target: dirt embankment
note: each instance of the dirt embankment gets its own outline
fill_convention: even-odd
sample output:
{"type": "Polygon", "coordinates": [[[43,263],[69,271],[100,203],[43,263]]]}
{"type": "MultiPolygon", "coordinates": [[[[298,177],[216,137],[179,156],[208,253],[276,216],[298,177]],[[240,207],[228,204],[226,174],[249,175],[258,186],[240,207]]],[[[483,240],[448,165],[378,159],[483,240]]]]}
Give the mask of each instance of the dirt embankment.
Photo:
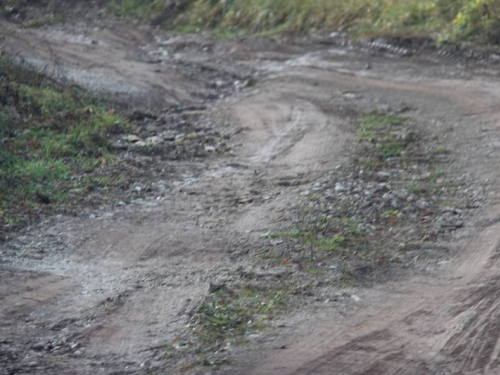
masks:
{"type": "Polygon", "coordinates": [[[465,68],[433,56],[407,57],[324,44],[300,43],[279,46],[263,40],[220,42],[206,36],[171,37],[152,30],[117,25],[112,28],[96,28],[83,24],[24,29],[2,22],[6,50],[47,71],[142,110],[133,132],[116,139],[118,149],[140,169],[154,168],[146,188],[141,181],[131,187],[128,202],[80,212],[76,217],[54,216],[1,244],[0,365],[9,373],[144,373],[148,371],[203,371],[203,365],[225,373],[339,373],[494,373],[498,371],[496,309],[498,226],[499,147],[497,70],[488,66],[465,68]],[[187,157],[172,157],[172,151],[194,139],[204,139],[187,157]],[[309,212],[318,215],[334,226],[303,226],[309,212]],[[233,346],[243,338],[245,346],[233,346]]]}

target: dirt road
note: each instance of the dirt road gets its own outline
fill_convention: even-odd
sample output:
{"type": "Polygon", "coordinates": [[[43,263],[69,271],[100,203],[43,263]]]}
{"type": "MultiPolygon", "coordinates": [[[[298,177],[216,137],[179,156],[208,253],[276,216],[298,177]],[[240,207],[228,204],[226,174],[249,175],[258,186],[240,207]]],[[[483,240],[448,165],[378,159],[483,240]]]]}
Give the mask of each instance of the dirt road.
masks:
{"type": "Polygon", "coordinates": [[[446,259],[407,274],[404,278],[356,290],[356,302],[303,305],[282,318],[286,324],[231,352],[231,363],[219,371],[229,374],[491,374],[500,372],[498,308],[498,252],[500,238],[499,177],[500,144],[498,70],[487,64],[461,65],[464,60],[452,61],[430,53],[411,58],[380,51],[308,42],[280,45],[260,40],[218,42],[207,36],[168,37],[154,30],[127,27],[53,26],[32,30],[4,23],[0,25],[6,50],[59,77],[64,77],[98,93],[139,107],[159,109],[177,104],[204,103],[203,114],[213,129],[231,136],[231,155],[172,163],[177,173],[161,189],[120,208],[84,211],[76,217],[54,216],[0,245],[0,362],[5,373],[39,373],[86,374],[164,371],[165,361],[156,359],[161,348],[176,339],[186,329],[191,309],[208,294],[210,284],[232,282],[236,270],[260,267],[252,255],[265,234],[279,227],[285,211],[320,177],[349,162],[356,140],[345,108],[369,111],[387,105],[394,107],[410,106],[421,128],[454,152],[450,172],[471,176],[476,190],[482,192],[485,204],[453,238],[453,251],[446,259]]]}

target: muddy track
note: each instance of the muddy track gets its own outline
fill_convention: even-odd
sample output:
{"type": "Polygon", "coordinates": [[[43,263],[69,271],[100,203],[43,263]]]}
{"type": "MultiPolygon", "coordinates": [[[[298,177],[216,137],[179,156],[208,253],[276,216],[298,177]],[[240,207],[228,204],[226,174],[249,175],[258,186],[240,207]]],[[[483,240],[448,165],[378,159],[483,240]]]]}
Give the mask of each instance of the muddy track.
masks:
{"type": "Polygon", "coordinates": [[[0,25],[6,49],[36,66],[118,100],[156,109],[183,103],[205,103],[209,108],[206,112],[221,132],[232,134],[232,155],[184,163],[175,181],[167,181],[165,194],[138,201],[124,208],[75,217],[53,217],[1,246],[0,362],[8,373],[140,373],[158,369],[153,355],[184,331],[189,311],[206,296],[210,283],[230,282],[235,270],[255,266],[250,254],[263,235],[275,228],[284,210],[296,202],[300,187],[281,183],[294,180],[306,186],[334,168],[348,161],[354,138],[344,109],[374,110],[379,105],[410,106],[425,130],[456,151],[455,172],[471,174],[488,199],[484,208],[454,240],[459,251],[446,262],[425,272],[410,273],[405,281],[391,282],[358,291],[362,302],[351,308],[347,317],[331,306],[318,309],[304,307],[287,317],[287,329],[273,331],[247,348],[235,350],[232,365],[221,373],[290,374],[471,374],[500,372],[498,308],[500,225],[498,221],[500,134],[497,104],[500,96],[496,70],[452,65],[437,58],[402,58],[341,47],[301,44],[278,46],[263,41],[217,42],[205,36],[168,38],[153,31],[121,27],[98,29],[84,25],[48,27],[36,30],[21,29],[5,23],[0,25]],[[241,88],[240,82],[257,77],[257,85],[241,88]],[[340,100],[334,108],[332,98],[340,100]]]}

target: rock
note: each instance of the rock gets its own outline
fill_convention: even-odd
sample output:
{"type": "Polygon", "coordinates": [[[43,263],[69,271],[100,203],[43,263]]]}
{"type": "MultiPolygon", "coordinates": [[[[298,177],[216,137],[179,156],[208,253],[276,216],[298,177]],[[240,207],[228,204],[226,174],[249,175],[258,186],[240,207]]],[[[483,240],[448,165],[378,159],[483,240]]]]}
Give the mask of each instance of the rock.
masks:
{"type": "Polygon", "coordinates": [[[177,134],[174,132],[168,131],[170,132],[165,132],[161,134],[161,137],[166,141],[175,141],[176,139],[177,134]]]}
{"type": "Polygon", "coordinates": [[[212,294],[227,288],[226,284],[224,283],[219,284],[211,283],[210,282],[209,289],[209,293],[211,293],[212,294]]]}
{"type": "Polygon", "coordinates": [[[39,201],[44,204],[50,204],[51,202],[51,201],[50,197],[46,194],[39,191],[36,191],[36,195],[39,201]]]}
{"type": "Polygon", "coordinates": [[[384,103],[377,106],[377,112],[380,112],[382,114],[386,114],[391,112],[392,111],[391,107],[387,104],[384,103]]]}
{"type": "Polygon", "coordinates": [[[351,299],[352,299],[356,302],[361,302],[361,298],[358,296],[353,294],[352,296],[351,294],[351,299]]]}
{"type": "Polygon", "coordinates": [[[149,135],[153,136],[157,134],[158,130],[158,126],[154,123],[150,123],[146,125],[145,129],[149,134],[149,135]]]}
{"type": "Polygon", "coordinates": [[[389,172],[381,171],[375,174],[376,179],[383,182],[388,181],[390,179],[391,175],[389,172]]]}
{"type": "Polygon", "coordinates": [[[423,210],[428,209],[430,205],[429,204],[424,198],[420,198],[415,204],[415,205],[418,209],[423,210]]]}
{"type": "Polygon", "coordinates": [[[374,202],[369,198],[371,197],[366,197],[368,198],[365,198],[361,206],[363,208],[367,208],[371,206],[374,202]]]}
{"type": "Polygon", "coordinates": [[[407,205],[409,206],[404,207],[402,211],[403,213],[408,214],[412,214],[416,212],[417,210],[417,208],[416,207],[412,205],[407,205]]]}
{"type": "Polygon", "coordinates": [[[128,147],[126,143],[121,140],[114,141],[116,142],[111,143],[111,148],[115,150],[121,151],[122,150],[126,150],[128,147]]]}
{"type": "Polygon", "coordinates": [[[348,190],[341,184],[339,183],[336,183],[334,188],[335,192],[344,192],[348,190]]]}
{"type": "Polygon", "coordinates": [[[444,214],[439,217],[436,221],[436,223],[440,228],[445,229],[445,228],[452,229],[456,229],[461,228],[464,226],[464,222],[461,218],[460,215],[457,215],[451,212],[445,212],[444,214]]]}
{"type": "Polygon", "coordinates": [[[373,193],[388,192],[390,190],[389,186],[385,183],[382,183],[375,185],[373,192],[373,193]]]}
{"type": "Polygon", "coordinates": [[[135,110],[134,110],[130,116],[130,119],[134,121],[143,121],[149,119],[155,119],[158,117],[153,114],[149,112],[145,112],[137,109],[135,110]]]}
{"type": "Polygon", "coordinates": [[[135,143],[140,141],[141,140],[139,136],[132,134],[130,134],[124,137],[125,140],[130,143],[135,143]]]}
{"type": "Polygon", "coordinates": [[[391,206],[392,208],[397,209],[401,207],[400,201],[397,199],[395,199],[391,201],[391,206]]]}
{"type": "Polygon", "coordinates": [[[36,343],[31,346],[31,350],[32,349],[36,351],[41,351],[45,349],[45,343],[39,342],[40,343],[36,343]]]}
{"type": "Polygon", "coordinates": [[[394,194],[387,192],[389,193],[385,193],[382,197],[383,200],[387,202],[391,202],[398,199],[397,198],[394,194]]]}
{"type": "Polygon", "coordinates": [[[445,213],[451,213],[457,215],[461,215],[463,211],[459,209],[451,207],[447,207],[442,210],[443,215],[445,213]]]}
{"type": "Polygon", "coordinates": [[[225,81],[221,80],[218,80],[214,82],[215,89],[216,88],[221,88],[229,84],[225,81]]]}
{"type": "Polygon", "coordinates": [[[410,194],[406,199],[407,202],[410,203],[414,202],[418,199],[417,198],[414,194],[410,194]]]}
{"type": "Polygon", "coordinates": [[[161,144],[162,142],[163,144],[163,140],[161,137],[157,136],[151,136],[153,137],[148,137],[145,141],[146,146],[156,146],[161,144]]]}

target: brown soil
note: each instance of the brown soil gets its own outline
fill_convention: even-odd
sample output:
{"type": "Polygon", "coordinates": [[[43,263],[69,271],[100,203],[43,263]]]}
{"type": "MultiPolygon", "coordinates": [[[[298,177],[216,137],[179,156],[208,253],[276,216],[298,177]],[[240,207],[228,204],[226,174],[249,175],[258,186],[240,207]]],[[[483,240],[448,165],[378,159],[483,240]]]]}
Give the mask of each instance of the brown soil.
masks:
{"type": "Polygon", "coordinates": [[[54,216],[0,244],[0,364],[4,373],[59,373],[63,374],[142,373],[175,367],[157,359],[163,347],[184,333],[191,309],[207,296],[210,284],[233,282],[236,270],[262,267],[252,255],[266,233],[278,229],[287,209],[297,202],[300,193],[337,166],[348,164],[356,141],[347,110],[371,111],[384,103],[396,107],[410,105],[421,129],[454,152],[450,173],[468,175],[473,182],[471,190],[482,192],[483,205],[461,230],[454,232],[450,242],[456,251],[407,272],[405,277],[364,288],[331,286],[331,290],[347,291],[358,298],[325,303],[304,303],[279,319],[274,328],[247,344],[232,351],[230,364],[217,371],[229,374],[457,374],[500,373],[498,307],[498,253],[500,234],[498,199],[500,146],[498,70],[480,65],[465,67],[429,54],[405,59],[384,53],[305,42],[278,45],[258,39],[221,42],[204,35],[167,38],[158,31],[121,25],[108,28],[82,24],[25,29],[3,22],[0,26],[6,50],[51,73],[129,105],[156,110],[178,104],[202,103],[209,108],[203,112],[219,132],[231,135],[231,154],[206,159],[175,162],[177,176],[165,182],[165,189],[118,209],[84,211],[76,217],[54,216]],[[346,103],[331,108],[329,104],[340,92],[346,103]],[[298,180],[300,184],[280,184],[285,180],[298,180]]]}

